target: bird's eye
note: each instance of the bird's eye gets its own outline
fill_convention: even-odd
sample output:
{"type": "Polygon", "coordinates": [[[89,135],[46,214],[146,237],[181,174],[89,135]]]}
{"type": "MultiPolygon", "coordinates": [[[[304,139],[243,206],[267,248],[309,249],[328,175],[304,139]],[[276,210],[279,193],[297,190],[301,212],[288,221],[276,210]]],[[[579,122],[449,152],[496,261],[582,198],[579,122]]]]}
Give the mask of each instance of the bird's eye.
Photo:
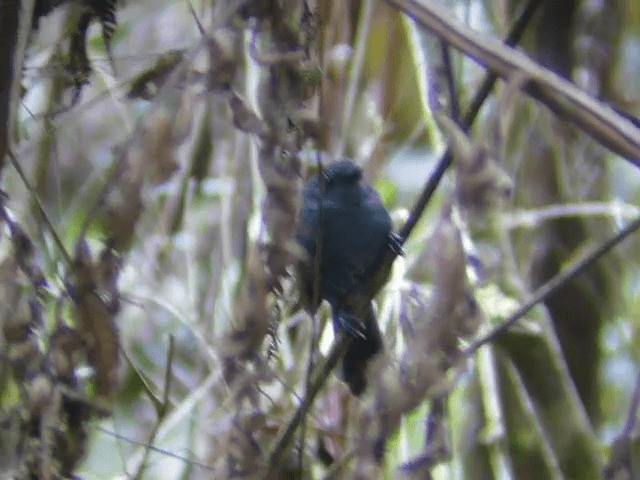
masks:
{"type": "Polygon", "coordinates": [[[327,174],[324,170],[322,174],[325,188],[325,189],[331,186],[333,182],[333,176],[327,174]]]}

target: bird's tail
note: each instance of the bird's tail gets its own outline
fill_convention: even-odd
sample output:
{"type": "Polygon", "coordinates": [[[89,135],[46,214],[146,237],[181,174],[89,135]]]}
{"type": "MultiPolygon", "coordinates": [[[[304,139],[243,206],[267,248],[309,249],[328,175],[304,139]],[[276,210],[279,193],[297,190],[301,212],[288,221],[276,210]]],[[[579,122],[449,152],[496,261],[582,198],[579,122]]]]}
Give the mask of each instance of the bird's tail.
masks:
{"type": "Polygon", "coordinates": [[[352,340],[342,360],[342,376],[353,394],[358,396],[365,390],[367,383],[367,367],[370,359],[383,349],[382,336],[374,313],[372,304],[370,303],[362,320],[356,318],[344,310],[339,310],[334,317],[334,329],[340,329],[347,325],[358,324],[357,334],[353,334],[349,328],[344,329],[352,334],[352,340]]]}

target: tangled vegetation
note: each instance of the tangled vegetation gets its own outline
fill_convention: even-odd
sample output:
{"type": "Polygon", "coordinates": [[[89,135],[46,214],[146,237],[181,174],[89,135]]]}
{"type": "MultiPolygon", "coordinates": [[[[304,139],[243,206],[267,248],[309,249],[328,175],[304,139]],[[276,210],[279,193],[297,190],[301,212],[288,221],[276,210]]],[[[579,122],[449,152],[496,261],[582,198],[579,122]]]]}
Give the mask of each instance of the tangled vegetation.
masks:
{"type": "Polygon", "coordinates": [[[635,478],[640,476],[635,419],[640,398],[637,362],[637,243],[640,148],[635,57],[640,7],[622,0],[601,5],[587,0],[470,1],[380,0],[222,0],[218,1],[4,0],[0,2],[0,337],[0,479],[103,478],[474,478],[635,478]],[[381,252],[351,307],[363,313],[373,299],[385,346],[367,368],[367,389],[356,398],[333,371],[352,340],[348,333],[333,334],[329,304],[311,315],[302,306],[296,268],[305,253],[296,238],[304,182],[343,157],[354,159],[391,212],[397,245],[381,252]]]}

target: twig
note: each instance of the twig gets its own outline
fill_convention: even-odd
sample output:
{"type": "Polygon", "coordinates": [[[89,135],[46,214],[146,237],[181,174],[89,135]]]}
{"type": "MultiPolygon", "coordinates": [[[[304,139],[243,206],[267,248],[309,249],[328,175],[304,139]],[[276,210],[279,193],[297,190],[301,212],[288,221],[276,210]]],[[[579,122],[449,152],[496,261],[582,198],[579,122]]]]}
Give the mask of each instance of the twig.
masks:
{"type": "Polygon", "coordinates": [[[27,189],[41,216],[51,234],[53,239],[60,251],[68,266],[72,265],[72,260],[63,243],[44,208],[37,193],[34,189],[17,159],[12,151],[9,149],[8,154],[12,165],[18,174],[27,189]]]}
{"type": "Polygon", "coordinates": [[[311,383],[310,387],[294,415],[287,425],[286,429],[276,441],[273,449],[268,459],[268,463],[267,472],[264,478],[267,480],[274,480],[278,478],[279,469],[282,463],[282,459],[287,450],[290,443],[297,428],[313,403],[317,395],[320,391],[326,379],[336,366],[343,355],[346,351],[351,341],[351,336],[340,331],[329,352],[325,361],[311,383]]]}
{"type": "Polygon", "coordinates": [[[561,218],[584,217],[584,218],[598,216],[609,217],[617,221],[623,219],[632,219],[640,214],[640,208],[634,205],[614,200],[610,202],[590,202],[555,204],[550,204],[540,208],[532,209],[515,209],[509,212],[503,213],[502,224],[506,230],[512,230],[522,228],[534,228],[548,221],[561,218]]]}
{"type": "Polygon", "coordinates": [[[136,473],[133,477],[133,479],[142,479],[146,467],[150,452],[155,449],[152,446],[159,431],[160,426],[165,417],[168,412],[169,400],[169,394],[171,386],[172,370],[175,341],[174,336],[170,334],[165,372],[163,394],[162,401],[157,409],[158,418],[146,443],[143,457],[139,465],[136,473]]]}
{"type": "MultiPolygon", "coordinates": [[[[309,354],[306,373],[305,376],[305,383],[304,398],[308,398],[311,385],[311,380],[314,364],[314,354],[318,339],[318,322],[315,314],[312,315],[311,332],[309,346],[309,354]]],[[[305,414],[300,427],[300,440],[298,462],[298,466],[300,478],[302,478],[306,437],[307,423],[305,414]]],[[[319,273],[319,268],[315,271],[319,273]]],[[[323,224],[320,221],[320,226],[323,224]]]]}
{"type": "Polygon", "coordinates": [[[453,120],[457,125],[460,120],[460,106],[455,81],[449,46],[446,41],[440,41],[441,49],[441,54],[447,85],[449,99],[450,113],[453,120]]]}
{"type": "Polygon", "coordinates": [[[607,480],[611,480],[619,478],[626,478],[637,479],[637,469],[634,461],[632,433],[636,422],[636,417],[640,403],[640,374],[637,378],[626,421],[621,433],[612,441],[610,448],[611,452],[609,461],[603,471],[603,478],[607,480]]]}
{"type": "Polygon", "coordinates": [[[522,53],[505,45],[495,38],[473,31],[466,25],[459,21],[451,11],[434,2],[428,3],[424,0],[385,0],[391,5],[401,10],[423,27],[504,79],[508,79],[515,74],[524,75],[527,80],[524,91],[544,104],[561,117],[567,118],[604,145],[625,158],[636,166],[640,166],[640,130],[627,119],[602,103],[592,98],[565,79],[542,67],[522,53]]]}
{"type": "MultiPolygon", "coordinates": [[[[438,162],[413,208],[409,218],[399,233],[402,243],[404,243],[419,220],[422,213],[431,198],[452,160],[452,149],[448,148],[438,162]]],[[[469,128],[477,116],[482,105],[490,93],[497,79],[495,74],[489,73],[485,78],[473,98],[470,106],[463,118],[461,126],[465,131],[469,128]]],[[[524,33],[525,27],[530,21],[538,8],[545,0],[530,0],[520,16],[516,21],[506,38],[505,43],[512,46],[518,43],[524,33]]]]}
{"type": "Polygon", "coordinates": [[[133,445],[143,446],[147,449],[184,462],[188,464],[197,466],[208,471],[214,471],[214,468],[208,465],[192,459],[178,455],[168,450],[157,447],[146,442],[142,442],[125,436],[121,434],[108,430],[98,425],[95,428],[99,431],[107,435],[114,437],[115,439],[124,441],[133,445]]]}
{"type": "Polygon", "coordinates": [[[349,71],[349,80],[347,86],[347,92],[344,105],[341,125],[342,133],[338,140],[338,144],[335,150],[336,157],[341,158],[344,152],[348,124],[350,126],[357,93],[364,64],[366,41],[370,30],[374,4],[373,0],[365,0],[363,7],[356,39],[355,42],[355,51],[352,57],[351,64],[349,71]]]}
{"type": "Polygon", "coordinates": [[[525,315],[537,304],[544,301],[566,283],[577,276],[603,256],[628,236],[640,227],[640,216],[626,227],[613,237],[606,241],[582,259],[558,274],[534,292],[530,300],[526,302],[504,322],[494,328],[484,336],[473,343],[463,351],[464,355],[469,356],[473,355],[481,346],[495,340],[525,315]]]}

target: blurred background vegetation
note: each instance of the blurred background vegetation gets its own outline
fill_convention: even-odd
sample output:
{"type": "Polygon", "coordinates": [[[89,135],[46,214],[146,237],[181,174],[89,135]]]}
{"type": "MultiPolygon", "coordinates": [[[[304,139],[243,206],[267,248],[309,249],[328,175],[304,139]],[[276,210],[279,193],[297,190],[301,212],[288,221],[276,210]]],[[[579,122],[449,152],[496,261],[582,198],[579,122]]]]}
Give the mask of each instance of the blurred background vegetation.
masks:
{"type": "MultiPolygon", "coordinates": [[[[52,380],[43,390],[53,398],[67,398],[50,364],[57,328],[78,321],[79,244],[97,261],[107,254],[117,257],[117,285],[105,289],[119,304],[107,316],[118,332],[117,379],[106,394],[109,413],[87,416],[69,469],[81,478],[262,478],[276,438],[290,419],[306,389],[312,325],[317,325],[314,362],[327,353],[332,339],[326,308],[313,323],[299,305],[290,266],[296,255],[292,240],[301,187],[319,159],[352,158],[380,193],[399,229],[452,134],[438,128],[433,111],[450,112],[439,40],[382,0],[281,1],[130,0],[117,4],[115,27],[106,45],[100,20],[87,26],[86,49],[90,72],[80,90],[71,47],[86,5],[78,1],[56,7],[38,20],[25,53],[13,150],[30,186],[9,163],[2,170],[3,230],[0,239],[1,324],[0,415],[0,478],[45,478],[44,469],[68,475],[50,439],[73,429],[56,417],[57,407],[32,406],[33,391],[19,384],[35,378],[16,373],[10,323],[27,301],[41,309],[41,324],[24,312],[43,360],[36,370],[52,380]],[[34,245],[28,256],[16,249],[18,225],[34,245]],[[73,262],[66,261],[39,209],[39,202],[73,262]],[[43,292],[28,272],[36,269],[48,282],[43,292]]],[[[612,252],[578,278],[567,283],[496,342],[438,372],[384,438],[382,462],[358,462],[370,413],[384,416],[376,396],[388,385],[384,372],[403,373],[412,331],[436,301],[439,277],[458,266],[433,259],[447,255],[438,229],[459,194],[460,171],[447,173],[392,269],[391,280],[376,298],[388,355],[372,371],[380,378],[361,399],[353,398],[336,374],[330,375],[310,411],[278,478],[349,478],[598,479],[608,464],[640,479],[634,428],[621,442],[639,372],[640,282],[636,236],[612,252]]],[[[511,197],[481,212],[488,219],[477,225],[463,214],[465,249],[460,258],[477,278],[464,279],[481,310],[481,332],[507,317],[529,294],[640,213],[640,171],[522,92],[516,76],[510,81],[499,81],[470,132],[469,144],[484,149],[511,180],[511,197]]],[[[640,117],[640,3],[630,0],[543,0],[518,47],[536,61],[603,103],[640,117]]],[[[448,0],[439,2],[470,28],[503,40],[527,2],[520,0],[448,0]]],[[[450,49],[459,105],[464,112],[486,72],[473,60],[450,49]]],[[[74,389],[93,400],[104,394],[89,353],[74,363],[74,389]]]]}

